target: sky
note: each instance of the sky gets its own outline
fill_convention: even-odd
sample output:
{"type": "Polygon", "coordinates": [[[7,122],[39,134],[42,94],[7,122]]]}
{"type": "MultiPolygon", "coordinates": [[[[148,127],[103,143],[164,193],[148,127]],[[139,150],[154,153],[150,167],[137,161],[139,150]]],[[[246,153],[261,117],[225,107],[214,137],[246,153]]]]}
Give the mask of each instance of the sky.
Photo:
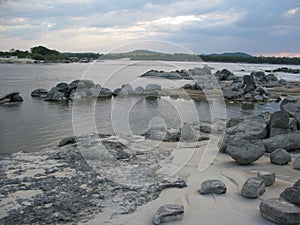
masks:
{"type": "Polygon", "coordinates": [[[0,0],[0,50],[16,49],[27,50],[34,46],[41,45],[63,52],[92,52],[105,53],[119,50],[126,46],[130,49],[146,49],[153,50],[154,47],[168,52],[184,52],[188,51],[199,54],[231,52],[245,52],[255,55],[278,56],[300,56],[300,0],[181,0],[177,1],[165,0],[144,1],[140,0],[54,0],[50,1],[30,0],[0,0]]]}

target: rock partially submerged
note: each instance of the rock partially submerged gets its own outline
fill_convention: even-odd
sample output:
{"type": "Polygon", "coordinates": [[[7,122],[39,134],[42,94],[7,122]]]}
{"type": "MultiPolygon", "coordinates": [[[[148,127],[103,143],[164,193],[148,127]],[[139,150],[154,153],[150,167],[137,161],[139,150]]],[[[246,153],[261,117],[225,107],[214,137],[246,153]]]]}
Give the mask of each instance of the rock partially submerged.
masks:
{"type": "Polygon", "coordinates": [[[8,94],[1,98],[0,99],[0,105],[4,104],[13,103],[23,102],[23,98],[19,95],[21,93],[19,92],[15,92],[8,94]]]}
{"type": "Polygon", "coordinates": [[[157,211],[154,217],[153,222],[154,225],[159,225],[159,224],[167,222],[174,221],[182,220],[184,212],[184,207],[181,205],[170,204],[162,206],[157,210],[157,211]]]}

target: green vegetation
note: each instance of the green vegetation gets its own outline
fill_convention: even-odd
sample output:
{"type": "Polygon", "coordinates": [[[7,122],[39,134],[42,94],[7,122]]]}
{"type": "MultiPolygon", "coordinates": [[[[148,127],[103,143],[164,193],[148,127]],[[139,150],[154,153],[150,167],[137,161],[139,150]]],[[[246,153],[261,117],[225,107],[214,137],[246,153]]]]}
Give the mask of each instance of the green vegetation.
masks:
{"type": "Polygon", "coordinates": [[[30,53],[29,51],[24,51],[12,49],[8,52],[0,51],[0,57],[5,58],[15,57],[28,59],[32,59],[40,61],[49,62],[75,62],[80,61],[84,59],[85,61],[86,62],[94,59],[98,59],[101,55],[97,53],[61,53],[58,51],[49,49],[43,46],[37,46],[30,49],[30,53]]]}
{"type": "Polygon", "coordinates": [[[241,53],[236,54],[229,54],[229,56],[227,52],[227,56],[226,54],[222,54],[218,55],[217,54],[207,55],[199,55],[203,61],[208,62],[215,62],[236,63],[245,63],[266,64],[277,64],[296,65],[300,65],[300,58],[298,57],[288,58],[290,57],[267,57],[261,56],[257,57],[245,54],[246,55],[241,55],[241,53]]]}
{"type": "Polygon", "coordinates": [[[30,49],[30,51],[24,51],[12,49],[6,52],[4,51],[0,51],[0,58],[5,58],[16,57],[24,59],[33,59],[38,61],[51,62],[63,62],[67,63],[72,62],[88,62],[92,60],[99,59],[105,60],[109,59],[112,60],[116,59],[129,58],[132,60],[149,60],[172,61],[196,61],[213,62],[236,63],[244,63],[267,64],[277,64],[296,65],[300,65],[300,57],[288,58],[290,57],[268,57],[260,56],[258,57],[250,55],[249,54],[240,52],[234,53],[213,54],[207,55],[196,55],[180,53],[176,53],[172,54],[156,52],[144,50],[136,50],[131,52],[123,53],[113,53],[102,55],[98,53],[62,53],[58,51],[49,49],[43,46],[37,46],[30,49]]]}

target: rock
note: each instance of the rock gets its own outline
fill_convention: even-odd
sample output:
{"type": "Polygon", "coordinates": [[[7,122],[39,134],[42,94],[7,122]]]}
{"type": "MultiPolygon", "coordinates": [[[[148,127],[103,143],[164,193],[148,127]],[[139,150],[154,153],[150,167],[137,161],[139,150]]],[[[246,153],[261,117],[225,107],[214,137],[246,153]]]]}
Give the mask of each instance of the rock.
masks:
{"type": "Polygon", "coordinates": [[[227,153],[238,163],[242,165],[246,165],[256,161],[257,160],[263,156],[265,152],[265,148],[261,141],[257,140],[249,140],[241,139],[236,142],[233,142],[228,145],[226,149],[226,153],[227,153]]]}
{"type": "Polygon", "coordinates": [[[229,99],[229,100],[241,97],[241,95],[238,91],[234,91],[229,88],[226,88],[222,90],[223,92],[223,94],[224,98],[229,99]]]}
{"type": "Polygon", "coordinates": [[[251,75],[244,75],[243,78],[243,86],[244,86],[243,88],[246,93],[247,93],[255,89],[256,87],[256,83],[254,77],[251,75]]]}
{"type": "Polygon", "coordinates": [[[276,150],[270,154],[270,159],[271,163],[280,165],[284,165],[291,161],[291,157],[289,153],[286,150],[282,149],[278,149],[276,150]]]}
{"type": "Polygon", "coordinates": [[[163,72],[162,70],[162,72],[155,70],[151,70],[147,72],[140,76],[143,77],[157,77],[169,79],[174,80],[183,79],[183,77],[177,72],[163,72]]]}
{"type": "Polygon", "coordinates": [[[101,86],[97,84],[96,86],[89,89],[89,91],[88,91],[90,96],[94,98],[97,98],[98,97],[100,92],[101,92],[102,88],[101,86]]]}
{"type": "Polygon", "coordinates": [[[292,132],[297,131],[298,127],[297,126],[297,120],[294,118],[290,118],[289,121],[289,131],[292,132]]]}
{"type": "Polygon", "coordinates": [[[67,137],[63,139],[59,142],[59,146],[63,146],[76,143],[76,137],[72,136],[73,137],[67,137]]]}
{"type": "Polygon", "coordinates": [[[31,92],[31,96],[34,97],[41,97],[46,95],[48,91],[46,89],[40,88],[38,89],[37,89],[31,92]]]}
{"type": "Polygon", "coordinates": [[[64,100],[65,94],[65,93],[57,91],[58,90],[53,89],[49,91],[45,97],[45,99],[43,100],[48,101],[60,101],[64,100]]]}
{"type": "Polygon", "coordinates": [[[208,194],[212,193],[217,194],[222,194],[226,193],[227,188],[226,187],[226,186],[222,181],[218,180],[207,180],[201,184],[201,186],[200,191],[199,189],[200,194],[208,194]]]}
{"type": "Polygon", "coordinates": [[[195,129],[190,125],[188,124],[184,124],[181,129],[181,136],[182,140],[186,141],[197,140],[197,137],[195,129]]]}
{"type": "Polygon", "coordinates": [[[262,96],[258,95],[255,95],[253,98],[255,101],[260,102],[264,100],[262,96]]]}
{"type": "Polygon", "coordinates": [[[23,99],[19,94],[19,92],[16,92],[8,94],[1,98],[0,99],[0,105],[5,103],[14,102],[22,102],[23,100],[23,99]]]}
{"type": "Polygon", "coordinates": [[[281,105],[283,105],[287,103],[297,103],[297,98],[293,96],[287,95],[289,96],[287,96],[282,100],[281,105]]]}
{"type": "Polygon", "coordinates": [[[283,198],[288,201],[300,207],[300,180],[299,180],[291,187],[286,188],[281,194],[280,197],[283,198]]]}
{"type": "Polygon", "coordinates": [[[161,90],[161,86],[157,84],[148,84],[147,86],[146,84],[145,91],[145,92],[149,92],[160,91],[161,90]]]}
{"type": "Polygon", "coordinates": [[[300,156],[299,156],[297,157],[296,157],[293,163],[293,168],[299,170],[300,170],[300,156]]]}
{"type": "Polygon", "coordinates": [[[182,220],[184,211],[184,207],[181,205],[177,205],[170,204],[162,206],[157,210],[157,211],[154,217],[153,222],[154,225],[158,225],[165,222],[176,221],[182,220]]]}
{"type": "Polygon", "coordinates": [[[263,180],[259,178],[253,177],[255,178],[249,178],[244,184],[241,191],[241,195],[246,198],[257,198],[265,192],[265,184],[264,180],[263,180]]]}
{"type": "Polygon", "coordinates": [[[252,99],[252,95],[249,93],[248,93],[244,95],[244,98],[247,99],[252,99]]]}
{"type": "Polygon", "coordinates": [[[265,76],[265,80],[268,82],[274,81],[278,81],[278,78],[273,74],[269,74],[265,76]]]}
{"type": "Polygon", "coordinates": [[[131,95],[134,93],[133,90],[132,86],[129,84],[124,84],[118,95],[122,96],[131,95]]]}
{"type": "Polygon", "coordinates": [[[300,224],[300,208],[295,206],[295,205],[282,200],[273,198],[273,199],[264,200],[261,202],[259,207],[261,215],[267,219],[278,224],[287,225],[295,225],[300,224]]]}
{"type": "Polygon", "coordinates": [[[136,87],[134,90],[134,94],[137,95],[142,95],[144,92],[144,88],[140,86],[136,87]]]}
{"type": "Polygon", "coordinates": [[[69,84],[69,88],[70,90],[73,89],[82,89],[86,88],[89,89],[93,87],[95,87],[95,83],[91,80],[75,80],[69,84]]]}
{"type": "Polygon", "coordinates": [[[278,112],[274,112],[271,116],[269,124],[269,131],[270,137],[277,136],[275,135],[285,134],[289,132],[289,115],[287,112],[283,111],[276,111],[278,112]]]}
{"type": "Polygon", "coordinates": [[[118,88],[114,90],[112,94],[114,96],[120,95],[119,94],[122,89],[120,88],[118,88]]]}
{"type": "Polygon", "coordinates": [[[236,76],[230,71],[226,69],[222,69],[224,70],[218,71],[216,72],[215,76],[217,76],[219,80],[224,81],[236,80],[237,78],[237,76],[236,76]]]}
{"type": "Polygon", "coordinates": [[[60,92],[62,92],[67,93],[69,90],[69,85],[66,83],[62,82],[62,83],[57,84],[55,89],[60,92]]]}
{"type": "Polygon", "coordinates": [[[281,110],[287,112],[289,115],[297,120],[297,124],[298,130],[300,127],[300,103],[298,102],[290,102],[284,103],[284,100],[283,100],[280,106],[281,110]]]}
{"type": "MultiPolygon", "coordinates": [[[[148,131],[144,134],[143,134],[147,140],[148,139],[162,141],[166,138],[167,134],[166,128],[163,125],[162,127],[156,126],[151,126],[149,130],[150,131],[148,131]]],[[[170,139],[170,135],[167,139],[168,140],[171,140],[172,138],[170,139]]]]}
{"type": "Polygon", "coordinates": [[[264,95],[268,96],[269,94],[269,90],[268,92],[267,88],[263,87],[259,87],[255,90],[260,94],[258,95],[264,95]]]}
{"type": "Polygon", "coordinates": [[[257,175],[257,177],[263,180],[264,180],[265,184],[265,186],[270,186],[274,184],[276,175],[274,174],[276,173],[264,172],[258,172],[257,175]]]}
{"type": "Polygon", "coordinates": [[[260,81],[264,79],[265,77],[265,73],[261,71],[254,71],[256,72],[252,72],[251,75],[255,77],[256,79],[260,81]]]}
{"type": "Polygon", "coordinates": [[[212,130],[210,126],[208,125],[200,125],[200,132],[208,134],[211,134],[212,130]]]}
{"type": "Polygon", "coordinates": [[[266,151],[270,153],[277,149],[284,149],[288,151],[300,149],[300,131],[296,131],[286,134],[279,135],[266,139],[262,140],[263,143],[266,149],[266,151]]]}
{"type": "Polygon", "coordinates": [[[112,93],[110,89],[106,88],[104,88],[102,87],[100,92],[98,96],[98,98],[108,98],[112,96],[112,93]]]}

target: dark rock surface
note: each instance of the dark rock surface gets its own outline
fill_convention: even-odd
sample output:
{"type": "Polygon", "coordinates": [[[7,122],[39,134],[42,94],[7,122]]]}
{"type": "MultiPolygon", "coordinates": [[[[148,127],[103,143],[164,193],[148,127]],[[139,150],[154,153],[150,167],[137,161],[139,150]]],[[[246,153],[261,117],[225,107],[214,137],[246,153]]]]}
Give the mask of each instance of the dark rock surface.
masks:
{"type": "Polygon", "coordinates": [[[38,89],[37,89],[31,92],[31,96],[34,97],[42,97],[46,95],[48,91],[46,89],[40,88],[38,89]]]}
{"type": "Polygon", "coordinates": [[[296,225],[300,224],[300,208],[295,206],[294,204],[287,202],[283,200],[273,198],[273,199],[264,200],[261,202],[259,207],[261,215],[267,219],[277,224],[288,225],[296,225]]]}
{"type": "Polygon", "coordinates": [[[201,184],[201,186],[200,191],[199,189],[200,194],[208,194],[212,193],[217,194],[225,194],[227,189],[225,184],[222,181],[218,180],[207,180],[201,184]]]}
{"type": "Polygon", "coordinates": [[[23,98],[21,97],[19,92],[14,92],[9,94],[8,94],[1,98],[0,99],[0,106],[1,104],[10,103],[23,102],[23,98]]]}
{"type": "Polygon", "coordinates": [[[175,205],[169,204],[167,205],[161,206],[157,211],[154,217],[153,222],[154,225],[159,225],[159,224],[167,222],[174,221],[182,220],[184,212],[184,207],[181,205],[175,205]]]}
{"type": "Polygon", "coordinates": [[[281,197],[290,202],[300,207],[300,180],[299,180],[291,187],[286,188],[281,194],[280,197],[281,197]]]}
{"type": "Polygon", "coordinates": [[[274,112],[271,116],[269,124],[269,131],[270,137],[276,136],[277,135],[289,133],[289,115],[287,112],[283,111],[276,111],[278,112],[274,112]]]}
{"type": "Polygon", "coordinates": [[[72,136],[73,137],[67,137],[63,139],[59,142],[59,146],[63,146],[76,143],[76,137],[72,136]]]}
{"type": "Polygon", "coordinates": [[[270,154],[270,159],[271,163],[275,164],[282,165],[288,164],[291,160],[291,156],[290,155],[286,150],[282,149],[278,149],[276,150],[270,154]]]}
{"type": "Polygon", "coordinates": [[[263,171],[257,173],[257,177],[263,180],[264,180],[266,186],[270,186],[274,184],[276,176],[275,173],[267,172],[261,172],[263,171]]]}
{"type": "Polygon", "coordinates": [[[265,184],[264,180],[263,180],[259,178],[253,177],[255,178],[249,178],[244,184],[241,191],[241,195],[246,198],[257,198],[265,192],[265,184]]]}

